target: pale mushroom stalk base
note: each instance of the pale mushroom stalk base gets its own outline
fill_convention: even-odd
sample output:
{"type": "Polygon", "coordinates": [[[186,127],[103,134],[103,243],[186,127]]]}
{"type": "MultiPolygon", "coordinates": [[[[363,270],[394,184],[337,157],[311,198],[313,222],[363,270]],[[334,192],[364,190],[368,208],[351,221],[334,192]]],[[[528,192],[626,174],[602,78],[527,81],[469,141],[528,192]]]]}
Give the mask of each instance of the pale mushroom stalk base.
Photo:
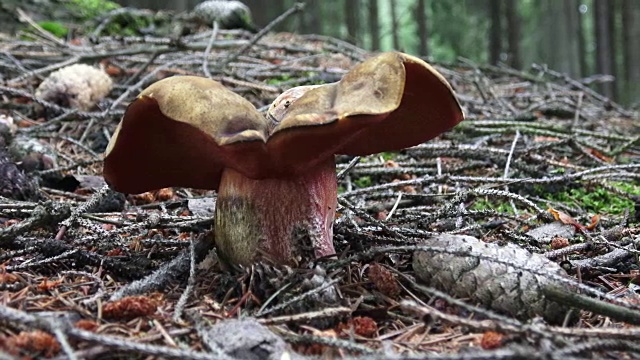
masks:
{"type": "Polygon", "coordinates": [[[333,239],[333,224],[337,203],[337,184],[334,156],[301,175],[293,177],[256,180],[248,178],[239,172],[230,168],[224,170],[221,178],[216,205],[215,224],[215,238],[220,258],[225,263],[247,265],[262,259],[277,264],[295,264],[308,253],[320,257],[334,254],[333,239]]]}

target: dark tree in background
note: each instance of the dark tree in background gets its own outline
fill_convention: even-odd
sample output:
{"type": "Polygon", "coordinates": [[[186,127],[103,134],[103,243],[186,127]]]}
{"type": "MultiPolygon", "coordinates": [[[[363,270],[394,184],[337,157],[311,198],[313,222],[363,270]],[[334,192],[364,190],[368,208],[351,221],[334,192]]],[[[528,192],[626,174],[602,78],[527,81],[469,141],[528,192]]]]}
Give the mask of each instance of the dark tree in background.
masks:
{"type": "Polygon", "coordinates": [[[545,0],[541,5],[541,10],[549,15],[543,23],[544,27],[542,30],[544,34],[543,62],[547,63],[551,68],[568,74],[573,77],[580,77],[577,34],[573,32],[573,26],[571,22],[573,18],[570,14],[574,11],[578,11],[577,7],[572,9],[571,0],[564,1],[550,0],[545,0]]]}
{"type": "Polygon", "coordinates": [[[500,62],[502,51],[502,34],[503,36],[501,5],[502,0],[489,0],[489,12],[491,21],[489,39],[489,62],[492,64],[497,64],[500,62]]]}
{"type": "Polygon", "coordinates": [[[581,8],[585,4],[582,4],[580,0],[571,0],[571,12],[576,12],[575,25],[574,33],[577,40],[578,51],[577,52],[579,66],[580,72],[579,76],[583,77],[587,76],[590,72],[588,65],[587,56],[587,47],[585,35],[585,22],[587,17],[582,13],[581,8]]]}
{"type": "Polygon", "coordinates": [[[428,34],[427,21],[426,4],[426,0],[417,0],[416,3],[415,18],[416,16],[417,32],[419,47],[418,54],[422,56],[427,56],[429,52],[428,49],[428,34]]]}
{"type": "Polygon", "coordinates": [[[320,0],[307,0],[306,2],[305,11],[303,12],[297,17],[298,23],[297,27],[293,29],[300,33],[307,34],[320,34],[324,33],[323,22],[322,20],[323,16],[323,7],[320,0]]]}
{"type": "MultiPolygon", "coordinates": [[[[257,27],[262,27],[269,23],[275,17],[283,13],[286,9],[288,4],[286,0],[271,0],[267,1],[263,0],[242,0],[251,10],[254,22],[257,27]]],[[[286,26],[292,22],[288,22],[288,23],[275,29],[280,31],[289,30],[286,26]]],[[[198,3],[203,1],[201,0],[198,3]]]]}
{"type": "Polygon", "coordinates": [[[497,64],[501,62],[505,59],[507,64],[515,68],[522,68],[520,48],[521,32],[521,21],[518,10],[518,2],[509,0],[488,0],[488,7],[490,22],[488,49],[490,64],[497,64]],[[505,50],[505,40],[506,42],[506,53],[505,50]]]}
{"type": "Polygon", "coordinates": [[[324,16],[323,12],[323,8],[320,4],[321,0],[308,0],[306,3],[307,9],[300,18],[304,19],[306,27],[308,33],[320,34],[323,33],[323,20],[322,20],[324,16]]]}
{"type": "MultiPolygon", "coordinates": [[[[614,32],[613,18],[614,10],[611,0],[594,0],[594,26],[596,45],[596,72],[603,74],[615,75],[614,32]]],[[[605,96],[614,97],[615,93],[615,88],[611,82],[606,82],[599,86],[600,90],[605,96]]]]}
{"type": "Polygon", "coordinates": [[[262,7],[261,4],[264,2],[261,0],[245,0],[244,3],[252,9],[252,13],[253,19],[256,25],[261,27],[269,21],[270,14],[266,11],[260,11],[262,7]]]}
{"type": "Polygon", "coordinates": [[[380,49],[380,38],[379,15],[379,11],[378,0],[368,0],[368,14],[369,34],[371,41],[370,46],[372,50],[376,51],[380,49]]]}
{"type": "Polygon", "coordinates": [[[347,30],[347,34],[346,39],[350,42],[355,44],[359,44],[360,34],[359,35],[360,4],[360,0],[344,0],[347,30]]]}
{"type": "Polygon", "coordinates": [[[522,67],[520,48],[521,28],[520,26],[521,22],[520,16],[518,10],[518,1],[505,0],[505,15],[507,24],[506,28],[507,32],[508,64],[512,67],[519,69],[522,67]]]}
{"type": "Polygon", "coordinates": [[[582,35],[578,26],[580,19],[579,6],[580,0],[565,0],[559,2],[564,7],[561,9],[560,16],[564,18],[561,30],[563,37],[563,44],[566,48],[564,54],[565,69],[558,69],[564,71],[574,77],[581,77],[583,72],[580,59],[582,56],[580,52],[580,44],[579,39],[582,35]]]}
{"type": "Polygon", "coordinates": [[[640,103],[640,2],[636,0],[623,0],[622,5],[622,46],[624,75],[626,79],[623,101],[630,102],[640,103]]]}
{"type": "Polygon", "coordinates": [[[396,0],[389,0],[389,6],[390,10],[389,15],[391,18],[391,31],[393,42],[393,49],[398,50],[402,49],[400,41],[399,32],[399,26],[396,0]]]}

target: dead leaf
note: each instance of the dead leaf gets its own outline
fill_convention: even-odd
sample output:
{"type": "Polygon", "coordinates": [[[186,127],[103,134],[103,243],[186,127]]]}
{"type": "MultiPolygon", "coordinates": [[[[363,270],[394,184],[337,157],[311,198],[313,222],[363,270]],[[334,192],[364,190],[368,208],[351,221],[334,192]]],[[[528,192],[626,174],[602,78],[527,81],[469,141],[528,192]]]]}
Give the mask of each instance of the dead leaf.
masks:
{"type": "Polygon", "coordinates": [[[62,280],[49,281],[46,277],[37,287],[39,291],[48,291],[56,287],[63,282],[62,281],[62,280]]]}
{"type": "Polygon", "coordinates": [[[483,335],[481,342],[482,349],[486,350],[490,350],[494,349],[499,348],[503,345],[503,340],[504,336],[503,334],[491,331],[486,331],[483,335]]]}
{"type": "Polygon", "coordinates": [[[614,161],[613,158],[609,157],[606,156],[599,151],[595,149],[591,148],[590,147],[587,151],[592,155],[597,158],[603,161],[608,163],[612,163],[614,161]]]}
{"type": "Polygon", "coordinates": [[[560,221],[564,224],[569,225],[573,225],[577,230],[582,231],[586,230],[586,227],[577,222],[574,218],[569,215],[565,213],[549,207],[548,211],[553,215],[556,220],[560,221]]]}
{"type": "Polygon", "coordinates": [[[600,218],[600,215],[597,214],[591,217],[591,223],[587,226],[586,227],[587,230],[592,231],[593,231],[599,222],[600,218]]]}

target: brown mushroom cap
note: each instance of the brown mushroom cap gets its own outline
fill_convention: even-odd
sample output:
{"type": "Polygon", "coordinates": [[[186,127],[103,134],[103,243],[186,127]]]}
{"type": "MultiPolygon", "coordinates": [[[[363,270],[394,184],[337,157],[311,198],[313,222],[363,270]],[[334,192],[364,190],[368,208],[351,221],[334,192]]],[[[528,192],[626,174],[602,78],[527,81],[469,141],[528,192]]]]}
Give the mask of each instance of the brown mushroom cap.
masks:
{"type": "Polygon", "coordinates": [[[438,72],[425,62],[413,56],[395,52],[389,52],[373,57],[356,66],[338,82],[310,90],[291,105],[279,124],[272,132],[267,145],[270,156],[278,165],[299,171],[305,171],[300,166],[310,167],[330,154],[364,155],[385,151],[393,151],[420,144],[435,137],[463,120],[463,114],[450,86],[438,72]]]}
{"type": "Polygon", "coordinates": [[[398,61],[402,62],[406,71],[404,87],[401,102],[393,112],[382,121],[371,125],[359,133],[341,148],[337,153],[349,155],[365,155],[379,152],[399,150],[420,144],[433,138],[452,128],[464,119],[464,115],[451,87],[441,74],[430,65],[418,58],[409,55],[398,53],[393,53],[398,61]]]}
{"type": "Polygon", "coordinates": [[[463,119],[463,115],[450,87],[440,74],[420,59],[404,54],[393,52],[375,56],[356,66],[337,83],[294,90],[279,97],[267,120],[246,100],[211,79],[190,76],[174,77],[162,80],[148,87],[129,107],[107,149],[104,171],[105,178],[117,191],[135,193],[168,186],[178,186],[217,189],[223,167],[230,167],[253,179],[293,176],[304,172],[336,153],[360,155],[401,149],[424,142],[451,128],[463,119]],[[294,101],[283,109],[279,106],[288,95],[294,101]]]}
{"type": "Polygon", "coordinates": [[[265,154],[264,144],[267,136],[267,127],[264,119],[247,100],[225,88],[221,84],[205,78],[190,76],[181,76],[164,79],[147,87],[128,108],[107,148],[103,173],[106,180],[114,189],[126,193],[138,193],[169,186],[178,186],[217,190],[221,173],[224,167],[232,167],[250,176],[257,176],[264,171],[258,169],[265,154]],[[252,157],[253,152],[256,161],[244,161],[243,157],[252,157]]]}

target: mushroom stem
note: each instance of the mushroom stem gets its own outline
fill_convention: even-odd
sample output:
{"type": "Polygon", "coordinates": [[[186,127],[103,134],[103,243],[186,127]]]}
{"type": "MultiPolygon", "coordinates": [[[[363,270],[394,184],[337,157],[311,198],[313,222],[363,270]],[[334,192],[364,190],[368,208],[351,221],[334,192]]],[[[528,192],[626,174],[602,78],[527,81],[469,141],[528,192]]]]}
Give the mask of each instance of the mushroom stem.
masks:
{"type": "Polygon", "coordinates": [[[277,264],[294,264],[307,253],[317,257],[335,254],[333,239],[333,222],[337,205],[337,184],[334,158],[332,156],[307,172],[293,177],[265,179],[260,180],[250,179],[234,169],[226,168],[222,175],[216,204],[215,225],[215,239],[221,260],[228,263],[245,265],[253,263],[262,258],[277,264]]]}

